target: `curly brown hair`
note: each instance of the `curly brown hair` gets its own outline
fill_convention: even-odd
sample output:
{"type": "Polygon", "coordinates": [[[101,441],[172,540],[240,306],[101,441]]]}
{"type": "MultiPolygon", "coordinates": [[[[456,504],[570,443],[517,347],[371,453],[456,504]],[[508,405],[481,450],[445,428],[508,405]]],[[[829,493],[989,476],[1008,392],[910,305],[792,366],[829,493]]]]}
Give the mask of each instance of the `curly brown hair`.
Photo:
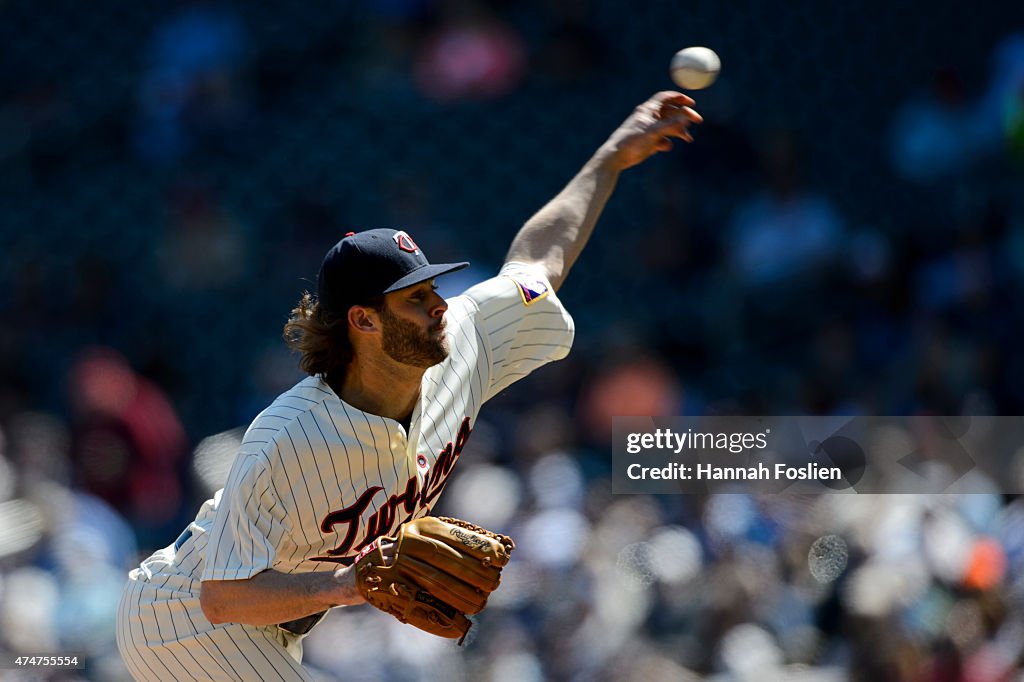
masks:
{"type": "MultiPolygon", "coordinates": [[[[290,349],[300,354],[299,367],[310,375],[320,375],[326,378],[340,379],[353,357],[353,350],[348,337],[347,316],[330,314],[321,309],[319,301],[307,291],[302,296],[284,327],[283,336],[290,349]]],[[[383,296],[376,296],[361,304],[378,309],[383,305],[383,296]]]]}

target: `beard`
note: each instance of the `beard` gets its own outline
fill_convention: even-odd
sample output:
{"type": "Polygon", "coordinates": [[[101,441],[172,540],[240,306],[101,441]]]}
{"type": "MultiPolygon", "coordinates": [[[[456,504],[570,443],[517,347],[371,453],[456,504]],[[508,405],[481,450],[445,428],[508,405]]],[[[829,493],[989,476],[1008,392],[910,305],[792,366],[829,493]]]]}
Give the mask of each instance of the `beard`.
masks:
{"type": "Polygon", "coordinates": [[[397,362],[425,369],[438,364],[448,358],[449,350],[446,334],[434,334],[438,330],[436,326],[430,330],[422,330],[417,325],[396,316],[384,305],[381,310],[383,329],[382,351],[397,362]]]}

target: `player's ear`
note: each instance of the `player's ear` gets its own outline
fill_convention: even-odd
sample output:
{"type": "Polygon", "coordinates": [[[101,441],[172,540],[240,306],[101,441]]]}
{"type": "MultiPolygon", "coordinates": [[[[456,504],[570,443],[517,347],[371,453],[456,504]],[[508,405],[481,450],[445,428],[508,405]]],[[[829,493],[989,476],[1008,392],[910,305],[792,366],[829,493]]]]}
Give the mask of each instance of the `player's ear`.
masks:
{"type": "Polygon", "coordinates": [[[351,306],[348,312],[348,320],[350,328],[358,332],[371,333],[380,329],[379,318],[375,309],[365,306],[351,306]]]}

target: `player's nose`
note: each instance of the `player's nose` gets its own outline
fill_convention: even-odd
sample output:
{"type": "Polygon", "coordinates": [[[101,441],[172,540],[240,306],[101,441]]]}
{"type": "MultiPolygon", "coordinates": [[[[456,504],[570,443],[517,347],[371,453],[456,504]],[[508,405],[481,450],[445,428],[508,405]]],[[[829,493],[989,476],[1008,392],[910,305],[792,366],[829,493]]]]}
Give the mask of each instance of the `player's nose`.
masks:
{"type": "Polygon", "coordinates": [[[438,318],[444,315],[448,308],[448,305],[445,299],[435,292],[433,292],[434,300],[430,311],[431,317],[438,318]]]}

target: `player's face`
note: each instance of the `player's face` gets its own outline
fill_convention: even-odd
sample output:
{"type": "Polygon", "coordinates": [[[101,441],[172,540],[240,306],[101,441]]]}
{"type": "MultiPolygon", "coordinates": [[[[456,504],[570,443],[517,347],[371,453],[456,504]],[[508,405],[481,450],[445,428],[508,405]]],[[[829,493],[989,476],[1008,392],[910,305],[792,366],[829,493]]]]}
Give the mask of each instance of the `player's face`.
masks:
{"type": "Polygon", "coordinates": [[[422,368],[427,368],[442,362],[449,353],[443,318],[448,305],[436,292],[433,282],[429,281],[385,295],[385,303],[380,312],[383,326],[382,349],[386,354],[397,362],[422,368]]]}

